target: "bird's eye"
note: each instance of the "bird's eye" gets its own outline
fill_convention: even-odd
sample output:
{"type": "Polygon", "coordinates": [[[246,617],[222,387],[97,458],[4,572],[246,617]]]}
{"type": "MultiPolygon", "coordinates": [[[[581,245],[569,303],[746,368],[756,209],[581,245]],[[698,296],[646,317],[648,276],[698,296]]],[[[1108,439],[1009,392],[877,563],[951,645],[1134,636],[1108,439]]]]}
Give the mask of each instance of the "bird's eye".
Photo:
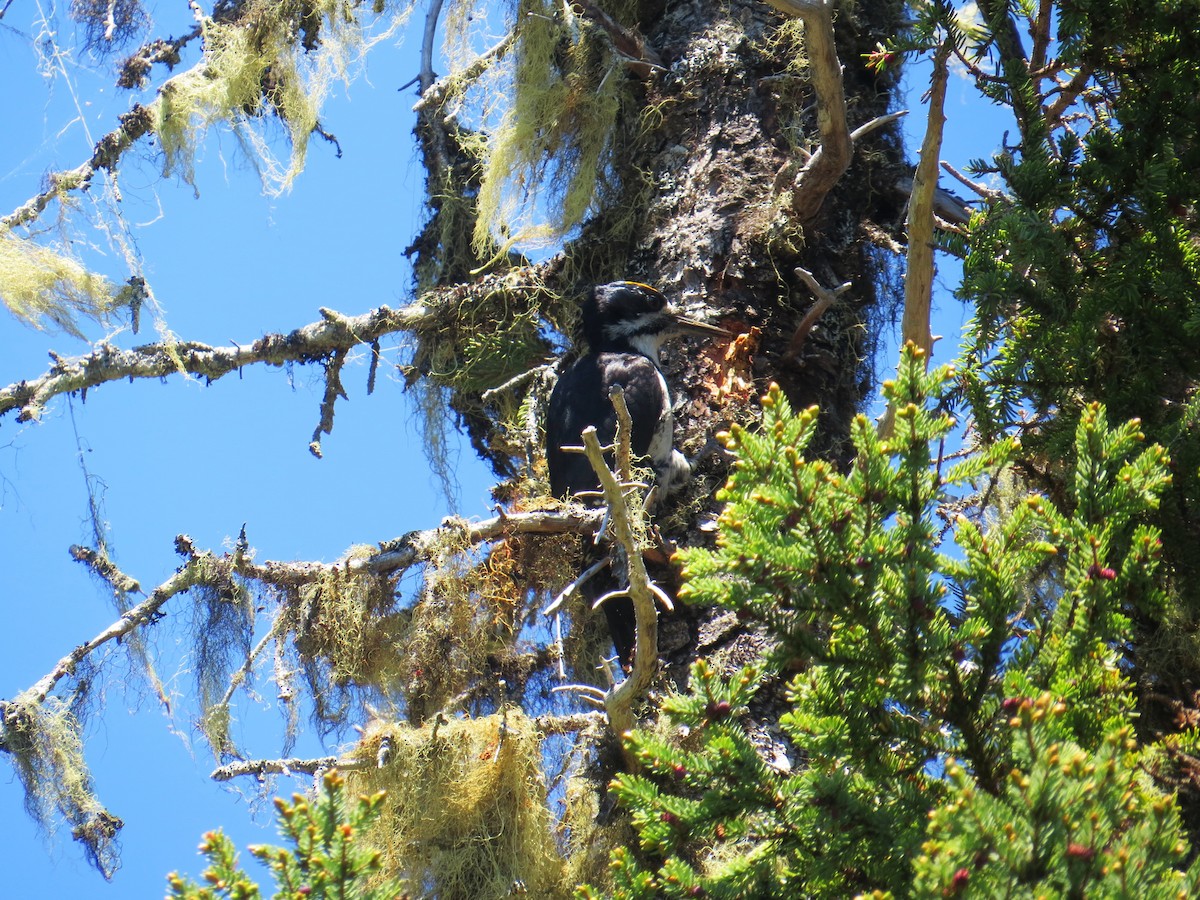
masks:
{"type": "Polygon", "coordinates": [[[643,283],[635,282],[629,282],[634,286],[639,289],[645,300],[649,309],[656,311],[660,310],[667,305],[667,298],[657,289],[652,286],[643,283]]]}

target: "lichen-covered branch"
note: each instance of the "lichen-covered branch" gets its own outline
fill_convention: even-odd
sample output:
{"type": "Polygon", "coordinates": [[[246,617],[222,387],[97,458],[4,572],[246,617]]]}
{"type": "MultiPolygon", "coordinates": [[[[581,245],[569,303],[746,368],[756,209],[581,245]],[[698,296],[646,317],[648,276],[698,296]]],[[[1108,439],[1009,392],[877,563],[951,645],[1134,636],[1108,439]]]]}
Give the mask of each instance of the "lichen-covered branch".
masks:
{"type": "Polygon", "coordinates": [[[323,456],[321,449],[321,434],[332,434],[335,402],[338,398],[349,399],[341,382],[341,372],[347,357],[348,349],[338,349],[331,354],[325,365],[325,376],[326,388],[321,407],[320,420],[314,432],[309,447],[311,453],[319,459],[323,456]]]}
{"type": "MultiPolygon", "coordinates": [[[[196,549],[184,534],[176,538],[176,547],[189,561],[171,577],[155,588],[149,596],[91,639],[78,645],[20,697],[34,703],[42,703],[62,678],[70,674],[97,649],[158,617],[167,601],[196,584],[197,570],[202,566],[211,574],[222,570],[267,585],[292,588],[319,581],[335,569],[344,572],[377,575],[397,574],[431,558],[451,530],[466,545],[475,545],[511,534],[593,534],[598,527],[603,513],[574,505],[557,510],[503,514],[477,523],[450,517],[437,528],[414,532],[397,539],[380,544],[380,552],[364,557],[345,558],[331,563],[269,561],[259,564],[238,555],[218,555],[196,549]]],[[[109,561],[101,568],[94,563],[94,554],[82,548],[73,548],[73,555],[110,583],[136,586],[137,582],[109,561]]],[[[0,750],[5,748],[0,734],[0,750]]]]}
{"type": "Polygon", "coordinates": [[[176,374],[195,375],[211,382],[253,364],[280,366],[290,363],[325,363],[359,345],[373,346],[382,336],[402,332],[417,333],[444,328],[456,320],[459,310],[478,294],[499,289],[513,294],[524,290],[543,291],[551,263],[481,279],[468,289],[455,287],[426,292],[418,301],[398,310],[383,306],[354,317],[322,308],[322,319],[289,332],[268,334],[248,344],[216,347],[196,341],[161,342],[123,350],[102,341],[91,353],[75,357],[60,357],[52,353],[53,365],[42,376],[0,387],[0,418],[15,410],[19,421],[36,420],[52,397],[89,389],[113,381],[141,378],[161,378],[176,374]]]}
{"type": "MultiPolygon", "coordinates": [[[[153,619],[158,615],[164,604],[174,596],[185,591],[195,583],[195,567],[203,558],[211,555],[196,553],[182,535],[177,541],[177,546],[189,548],[190,556],[188,562],[171,577],[153,590],[146,600],[135,606],[92,638],[78,645],[27,691],[20,698],[40,704],[62,678],[73,673],[79,664],[96,650],[111,641],[118,639],[153,619]]],[[[123,581],[133,581],[113,567],[112,571],[123,581]]]]}
{"type": "Polygon", "coordinates": [[[91,158],[74,169],[50,174],[47,179],[48,188],[30,199],[12,213],[0,219],[0,227],[10,230],[15,227],[33,222],[52,201],[72,191],[87,189],[98,171],[103,170],[114,171],[121,154],[153,129],[154,117],[150,108],[135,103],[133,108],[119,117],[119,126],[97,142],[91,158]]]}
{"type": "Polygon", "coordinates": [[[0,388],[0,417],[17,409],[19,422],[38,418],[49,399],[62,394],[86,390],[113,381],[140,378],[160,378],[179,373],[200,376],[211,382],[248,365],[263,363],[279,366],[294,362],[306,363],[325,360],[332,354],[376,339],[382,335],[415,328],[429,312],[419,305],[395,311],[385,306],[352,318],[322,310],[324,319],[285,334],[268,334],[246,346],[215,347],[197,342],[161,342],[124,350],[102,342],[89,354],[67,358],[52,354],[54,363],[44,375],[0,388]]]}
{"type": "Polygon", "coordinates": [[[266,775],[277,774],[287,775],[306,774],[310,775],[336,766],[340,768],[349,768],[365,766],[363,762],[356,760],[340,761],[338,756],[326,756],[317,758],[288,758],[268,760],[241,760],[218,767],[210,773],[210,778],[216,781],[228,781],[237,777],[251,775],[260,778],[266,775]]]}
{"type": "MultiPolygon", "coordinates": [[[[216,781],[228,781],[238,777],[249,776],[260,778],[267,775],[280,774],[288,776],[303,774],[311,775],[335,767],[342,771],[382,767],[382,756],[372,760],[364,759],[353,756],[326,756],[315,758],[295,758],[240,760],[217,767],[210,774],[210,778],[216,781]]],[[[602,714],[584,712],[564,715],[543,715],[532,720],[539,734],[544,736],[579,733],[593,727],[600,721],[602,714]]]]}

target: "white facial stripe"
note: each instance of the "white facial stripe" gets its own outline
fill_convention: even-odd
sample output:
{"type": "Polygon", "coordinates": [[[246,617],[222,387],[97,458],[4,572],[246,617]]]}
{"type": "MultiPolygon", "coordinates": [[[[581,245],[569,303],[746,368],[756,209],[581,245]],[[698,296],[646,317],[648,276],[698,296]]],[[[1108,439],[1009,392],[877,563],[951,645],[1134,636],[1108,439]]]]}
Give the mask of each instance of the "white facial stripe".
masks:
{"type": "Polygon", "coordinates": [[[613,322],[605,327],[612,337],[621,337],[630,335],[641,331],[657,329],[659,323],[666,318],[661,312],[646,312],[632,319],[613,322]]]}
{"type": "Polygon", "coordinates": [[[636,351],[649,358],[657,367],[659,363],[659,350],[666,337],[662,332],[637,334],[629,338],[629,344],[636,351]]]}

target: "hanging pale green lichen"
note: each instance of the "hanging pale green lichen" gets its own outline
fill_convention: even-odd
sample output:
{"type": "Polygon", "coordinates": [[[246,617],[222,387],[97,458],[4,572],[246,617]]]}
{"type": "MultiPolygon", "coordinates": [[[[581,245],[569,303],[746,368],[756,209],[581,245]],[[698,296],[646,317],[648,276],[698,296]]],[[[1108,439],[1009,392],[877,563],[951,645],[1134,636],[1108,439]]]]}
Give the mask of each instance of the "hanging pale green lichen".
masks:
{"type": "Polygon", "coordinates": [[[359,3],[342,0],[315,0],[302,4],[256,0],[235,24],[203,20],[204,58],[200,63],[165,83],[153,107],[155,132],[159,135],[165,158],[163,170],[193,184],[195,156],[199,142],[209,127],[224,122],[233,129],[259,167],[267,191],[277,194],[287,190],[304,166],[309,138],[318,126],[319,113],[335,80],[349,82],[352,67],[370,45],[393,31],[411,8],[402,11],[380,34],[368,41],[358,15],[359,3]],[[286,164],[276,158],[261,127],[253,121],[274,114],[286,129],[290,153],[286,164]]]}
{"type": "MultiPolygon", "coordinates": [[[[326,725],[343,725],[355,699],[389,693],[400,678],[401,662],[399,647],[408,626],[409,613],[396,609],[395,586],[391,578],[366,572],[350,572],[334,567],[314,582],[284,592],[284,622],[275,629],[281,634],[293,633],[294,647],[314,701],[314,719],[326,725]]],[[[378,550],[370,546],[356,546],[347,553],[346,560],[361,559],[378,550]]]]}
{"type": "Polygon", "coordinates": [[[513,84],[505,113],[488,140],[473,243],[480,254],[497,241],[505,250],[517,244],[538,245],[559,239],[588,215],[606,174],[612,138],[627,81],[625,67],[600,29],[572,12],[570,5],[537,0],[522,0],[516,15],[517,40],[513,52],[513,84]]]}
{"type": "Polygon", "coordinates": [[[52,695],[41,701],[27,693],[6,703],[3,714],[6,745],[25,791],[25,809],[44,830],[52,832],[59,817],[71,825],[73,838],[83,845],[92,863],[109,880],[119,863],[115,838],[123,823],[104,808],[93,793],[91,776],[84,758],[80,725],[69,704],[52,695]]]}
{"type": "Polygon", "coordinates": [[[564,878],[563,862],[555,846],[542,771],[542,743],[534,722],[512,709],[505,715],[449,720],[416,729],[399,724],[378,725],[367,732],[353,754],[370,765],[345,772],[349,794],[387,792],[383,813],[371,825],[368,840],[383,853],[383,875],[417,884],[435,886],[438,896],[482,900],[499,900],[518,894],[544,898],[565,898],[572,894],[564,878]]]}
{"type": "Polygon", "coordinates": [[[73,259],[26,239],[17,238],[11,232],[0,230],[0,297],[11,313],[31,325],[41,328],[48,321],[77,337],[83,337],[76,323],[80,316],[101,320],[119,303],[119,292],[110,281],[89,271],[73,259]]]}

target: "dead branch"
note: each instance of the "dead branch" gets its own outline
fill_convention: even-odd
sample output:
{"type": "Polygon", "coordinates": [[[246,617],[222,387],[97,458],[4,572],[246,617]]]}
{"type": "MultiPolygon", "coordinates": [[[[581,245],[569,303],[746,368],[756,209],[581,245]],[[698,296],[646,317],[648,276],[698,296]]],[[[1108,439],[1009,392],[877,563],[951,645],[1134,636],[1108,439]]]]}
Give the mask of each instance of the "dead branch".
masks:
{"type": "Polygon", "coordinates": [[[851,282],[844,283],[831,291],[823,287],[811,272],[801,267],[794,268],[795,274],[802,279],[818,300],[802,319],[792,337],[784,354],[784,359],[795,359],[802,349],[812,328],[823,313],[831,307],[838,296],[851,288],[851,282]]]}
{"type": "MultiPolygon", "coordinates": [[[[934,273],[934,201],[937,189],[940,151],[945,120],[944,105],[948,75],[947,61],[953,48],[952,41],[946,40],[935,53],[927,126],[914,179],[907,221],[907,256],[904,309],[901,327],[901,347],[910,342],[925,352],[926,365],[931,357],[933,340],[930,323],[931,298],[934,273]]],[[[890,403],[878,428],[884,438],[892,434],[895,409],[890,403]]]]}
{"type": "MultiPolygon", "coordinates": [[[[569,505],[557,510],[511,513],[478,522],[471,522],[453,517],[445,519],[438,529],[412,532],[400,538],[380,544],[380,552],[369,557],[353,559],[342,563],[343,570],[353,572],[362,571],[374,574],[395,574],[431,557],[435,547],[443,544],[446,532],[454,529],[463,540],[472,545],[496,539],[508,534],[594,534],[599,526],[603,512],[576,505],[569,505]]],[[[314,563],[304,563],[303,566],[321,566],[314,563]]]]}
{"type": "Polygon", "coordinates": [[[804,22],[806,47],[811,81],[816,94],[819,145],[795,178],[793,186],[792,212],[803,223],[815,217],[828,193],[848,168],[853,152],[855,140],[905,114],[898,112],[879,117],[851,132],[846,121],[846,107],[842,79],[842,67],[837,55],[833,23],[833,10],[831,0],[766,0],[774,9],[788,16],[799,18],[804,22]]]}
{"type": "Polygon", "coordinates": [[[933,217],[943,130],[945,121],[944,104],[948,74],[947,60],[952,45],[947,41],[935,55],[927,126],[915,175],[907,222],[908,244],[905,284],[905,306],[902,321],[901,343],[912,342],[926,351],[927,358],[933,348],[929,317],[934,269],[933,255],[934,249],[933,217]]]}
{"type": "MultiPolygon", "coordinates": [[[[605,696],[605,706],[611,728],[621,737],[635,725],[633,706],[647,695],[658,666],[658,624],[655,597],[662,592],[653,588],[637,543],[635,517],[643,514],[641,507],[630,502],[618,477],[608,468],[594,427],[590,426],[581,434],[586,455],[599,480],[607,505],[613,536],[626,555],[628,584],[626,592],[633,602],[636,625],[635,647],[632,668],[627,678],[609,690],[605,696]]],[[[619,388],[613,388],[614,402],[620,419],[623,397],[619,388]]],[[[637,762],[623,745],[622,750],[628,766],[636,768],[637,762]]]]}
{"type": "Polygon", "coordinates": [[[433,70],[434,49],[437,26],[443,5],[443,0],[430,0],[430,6],[426,16],[423,34],[421,53],[421,69],[418,77],[421,94],[424,94],[434,83],[436,76],[433,70]]]}
{"type": "MultiPolygon", "coordinates": [[[[37,419],[49,400],[61,394],[87,390],[109,382],[139,378],[161,378],[180,373],[202,377],[209,383],[251,364],[282,366],[289,363],[326,363],[335,353],[344,353],[361,344],[371,346],[383,336],[400,332],[416,332],[452,321],[459,307],[473,295],[458,286],[428,291],[416,302],[397,310],[382,306],[356,317],[321,308],[322,319],[284,334],[270,333],[249,344],[215,347],[194,341],[161,342],[123,350],[102,341],[91,353],[71,358],[51,354],[54,364],[41,377],[14,383],[0,389],[0,418],[16,409],[18,422],[37,419]]],[[[472,286],[472,291],[487,291],[494,286],[505,291],[541,290],[557,261],[552,260],[541,265],[490,276],[472,286]]]]}
{"type": "Polygon", "coordinates": [[[366,761],[352,760],[340,760],[335,755],[311,759],[291,758],[268,760],[241,760],[216,768],[210,774],[210,778],[216,781],[227,781],[239,776],[250,775],[260,778],[270,774],[280,774],[289,776],[297,774],[313,774],[336,766],[342,769],[365,768],[369,765],[366,761]]]}
{"type": "MultiPolygon", "coordinates": [[[[1006,199],[1002,192],[991,189],[979,182],[974,181],[968,178],[947,161],[941,161],[941,167],[957,180],[980,196],[984,200],[994,203],[1002,201],[1006,199]]],[[[942,214],[935,204],[935,213],[942,214]]],[[[968,216],[970,211],[968,207],[968,216]]]]}

